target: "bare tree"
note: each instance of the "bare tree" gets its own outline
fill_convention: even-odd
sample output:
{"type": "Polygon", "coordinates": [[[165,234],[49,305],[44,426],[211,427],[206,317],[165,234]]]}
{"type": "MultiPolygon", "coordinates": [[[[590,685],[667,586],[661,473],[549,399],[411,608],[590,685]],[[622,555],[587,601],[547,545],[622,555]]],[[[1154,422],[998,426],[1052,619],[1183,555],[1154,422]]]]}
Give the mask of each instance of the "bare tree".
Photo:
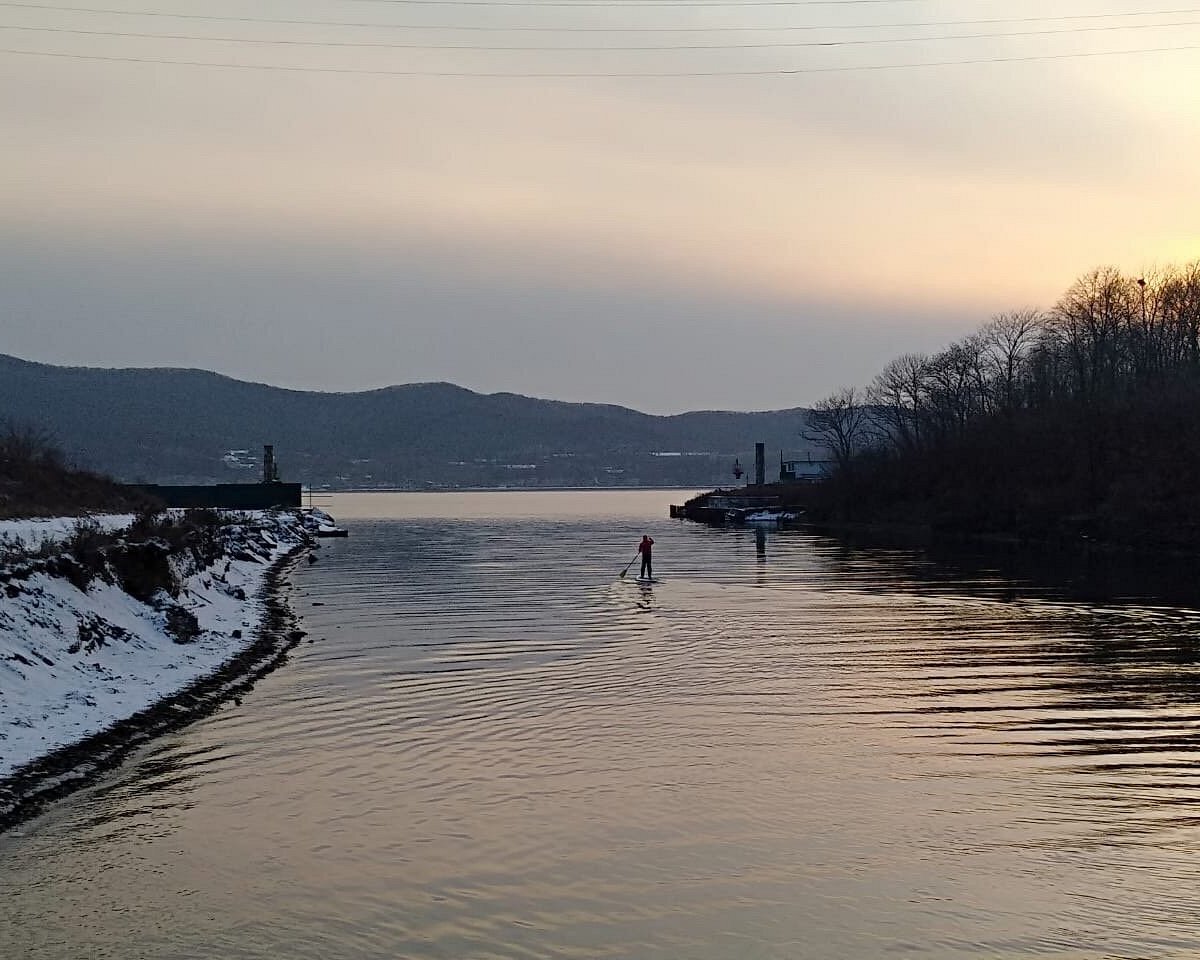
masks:
{"type": "Polygon", "coordinates": [[[1040,311],[1032,309],[997,314],[982,330],[981,336],[994,387],[994,402],[1002,411],[1011,412],[1018,404],[1019,385],[1031,352],[1038,343],[1046,326],[1045,318],[1040,311]]]}
{"type": "Polygon", "coordinates": [[[0,428],[0,468],[9,468],[22,467],[38,463],[56,466],[63,466],[63,454],[54,444],[52,435],[45,429],[29,425],[6,422],[0,428]]]}
{"type": "Polygon", "coordinates": [[[1157,301],[1162,312],[1165,331],[1169,343],[1167,363],[1173,365],[1194,367],[1200,364],[1200,262],[1193,262],[1180,269],[1168,271],[1158,291],[1157,301]]]}
{"type": "Polygon", "coordinates": [[[815,405],[808,415],[807,428],[803,435],[809,441],[828,452],[842,470],[846,469],[855,452],[869,445],[873,438],[873,424],[869,410],[856,388],[845,388],[835,392],[815,405]]]}
{"type": "Polygon", "coordinates": [[[921,439],[921,419],[928,392],[927,376],[929,359],[925,354],[908,353],[893,359],[875,379],[867,392],[867,401],[871,406],[871,411],[880,432],[901,451],[913,451],[920,447],[921,439]]]}
{"type": "Polygon", "coordinates": [[[981,337],[975,335],[955,343],[930,359],[927,368],[929,391],[928,417],[935,431],[943,438],[959,436],[966,432],[973,418],[987,411],[988,393],[984,359],[984,346],[981,337]]]}
{"type": "Polygon", "coordinates": [[[1137,283],[1122,276],[1116,268],[1109,267],[1096,270],[1078,279],[1060,300],[1051,315],[1051,320],[1071,358],[1077,395],[1090,398],[1110,392],[1119,376],[1127,350],[1127,334],[1139,310],[1140,293],[1137,283]]]}

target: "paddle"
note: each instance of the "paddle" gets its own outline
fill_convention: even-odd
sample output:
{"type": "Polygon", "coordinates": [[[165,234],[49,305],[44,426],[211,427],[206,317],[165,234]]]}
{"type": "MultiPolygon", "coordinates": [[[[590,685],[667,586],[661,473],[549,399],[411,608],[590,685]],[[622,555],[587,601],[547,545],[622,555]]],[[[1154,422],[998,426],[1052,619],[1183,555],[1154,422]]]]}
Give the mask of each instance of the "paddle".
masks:
{"type": "Polygon", "coordinates": [[[620,572],[619,577],[623,579],[626,575],[631,566],[638,560],[641,555],[639,551],[626,567],[620,572]]]}

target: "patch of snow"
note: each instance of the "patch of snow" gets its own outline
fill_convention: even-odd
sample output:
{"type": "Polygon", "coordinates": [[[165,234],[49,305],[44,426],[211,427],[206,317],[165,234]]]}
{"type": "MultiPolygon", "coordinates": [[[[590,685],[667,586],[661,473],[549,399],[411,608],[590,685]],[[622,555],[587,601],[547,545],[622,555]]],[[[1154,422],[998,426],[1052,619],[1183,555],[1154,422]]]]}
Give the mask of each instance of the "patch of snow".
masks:
{"type": "Polygon", "coordinates": [[[114,532],[126,529],[137,517],[133,514],[97,514],[83,517],[63,517],[5,520],[0,520],[0,543],[12,543],[19,541],[27,547],[35,549],[44,543],[60,542],[70,536],[80,522],[93,522],[105,531],[114,532]]]}
{"type": "Polygon", "coordinates": [[[799,514],[792,512],[766,510],[750,513],[744,517],[744,522],[749,523],[774,523],[794,520],[798,519],[799,514]]]}
{"type": "MultiPolygon", "coordinates": [[[[96,578],[83,592],[64,578],[41,572],[0,585],[0,780],[26,764],[61,747],[83,740],[175,693],[216,670],[255,641],[254,630],[246,625],[261,623],[265,604],[259,595],[270,563],[303,543],[309,530],[333,521],[325,514],[242,514],[248,528],[257,528],[255,548],[241,559],[220,560],[214,566],[182,576],[179,596],[172,601],[195,615],[201,632],[191,643],[176,643],[166,629],[166,613],[127,594],[118,586],[96,578]]],[[[116,518],[110,518],[111,529],[122,529],[116,518]]]]}

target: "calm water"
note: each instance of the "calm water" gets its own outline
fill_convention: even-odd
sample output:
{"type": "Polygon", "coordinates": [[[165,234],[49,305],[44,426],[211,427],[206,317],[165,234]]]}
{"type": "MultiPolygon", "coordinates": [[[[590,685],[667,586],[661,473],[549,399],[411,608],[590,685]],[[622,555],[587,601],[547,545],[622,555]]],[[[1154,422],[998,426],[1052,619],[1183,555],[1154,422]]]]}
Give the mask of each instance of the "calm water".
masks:
{"type": "Polygon", "coordinates": [[[810,534],[711,529],[664,520],[671,493],[339,496],[331,507],[352,532],[294,575],[294,599],[314,639],[238,704],[152,746],[112,776],[0,840],[0,956],[6,958],[544,958],[1192,957],[1200,953],[1200,663],[1200,615],[1140,600],[1088,605],[1061,588],[1021,582],[1014,600],[1006,575],[965,572],[900,551],[851,550],[810,534]],[[644,531],[655,536],[658,585],[646,590],[617,577],[644,531]]]}

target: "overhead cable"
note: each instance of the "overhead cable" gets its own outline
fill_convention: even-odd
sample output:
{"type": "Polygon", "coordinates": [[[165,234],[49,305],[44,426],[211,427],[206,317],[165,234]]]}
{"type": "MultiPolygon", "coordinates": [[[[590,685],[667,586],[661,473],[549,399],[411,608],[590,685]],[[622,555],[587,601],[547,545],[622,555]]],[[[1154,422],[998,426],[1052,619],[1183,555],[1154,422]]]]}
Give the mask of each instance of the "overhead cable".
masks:
{"type": "Polygon", "coordinates": [[[924,68],[1065,60],[1192,51],[1200,50],[1200,45],[1175,46],[1067,53],[865,65],[848,65],[773,69],[649,72],[502,72],[399,70],[258,64],[94,55],[59,52],[0,48],[0,54],[81,61],[199,67],[253,71],[409,78],[566,79],[612,78],[645,79],[728,77],[778,77],[814,74],[869,72],[924,68]]]}
{"type": "Polygon", "coordinates": [[[436,6],[572,8],[577,7],[645,7],[649,6],[661,8],[716,7],[767,7],[850,6],[917,3],[925,0],[346,0],[346,2],[383,4],[405,6],[436,6]]]}
{"type": "Polygon", "coordinates": [[[960,26],[976,26],[1052,22],[1070,22],[1133,17],[1200,15],[1200,8],[1166,9],[1162,10],[1032,17],[912,21],[864,24],[788,25],[756,26],[637,26],[633,27],[611,26],[512,26],[445,24],[402,24],[378,22],[270,18],[246,16],[227,16],[127,9],[84,7],[0,0],[0,7],[5,8],[120,16],[136,16],[209,22],[244,23],[297,26],[316,26],[433,31],[587,33],[704,33],[838,30],[843,31],[960,26]]]}
{"type": "Polygon", "coordinates": [[[258,38],[88,30],[69,28],[0,24],[0,30],[112,38],[210,42],[273,46],[431,50],[463,50],[497,52],[611,52],[823,48],[980,39],[998,39],[1143,29],[1155,29],[1200,26],[1200,20],[1166,23],[1098,26],[989,33],[957,34],[931,36],[722,44],[688,44],[617,46],[558,45],[554,46],[445,44],[375,41],[336,41],[258,38]]]}

